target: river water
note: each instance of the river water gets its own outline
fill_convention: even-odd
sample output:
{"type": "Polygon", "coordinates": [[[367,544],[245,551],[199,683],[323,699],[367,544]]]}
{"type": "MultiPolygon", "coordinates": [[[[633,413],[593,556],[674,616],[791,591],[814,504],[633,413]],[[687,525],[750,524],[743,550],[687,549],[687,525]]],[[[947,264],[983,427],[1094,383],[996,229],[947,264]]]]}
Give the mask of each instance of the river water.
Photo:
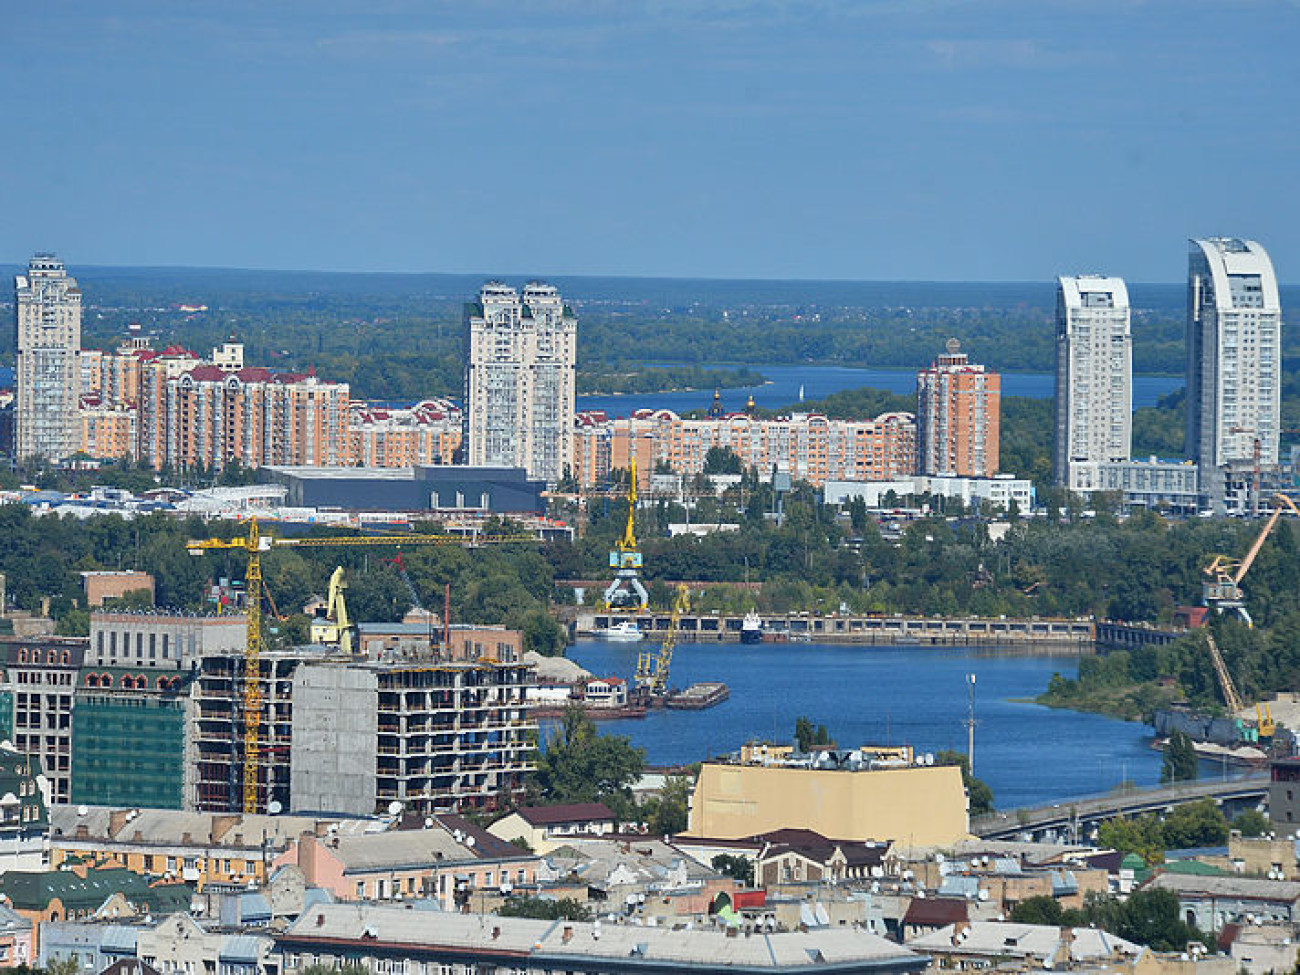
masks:
{"type": "MultiPolygon", "coordinates": [[[[975,674],[975,771],[991,786],[999,809],[1038,804],[1105,792],[1126,779],[1142,786],[1158,783],[1161,761],[1147,726],[1089,714],[1052,709],[1024,702],[1043,691],[1054,672],[1076,673],[1077,657],[998,654],[971,648],[950,649],[794,644],[682,644],[676,648],[671,683],[683,687],[696,681],[723,680],[730,686],[730,699],[706,711],[654,711],[644,718],[603,723],[604,732],[625,735],[646,751],[650,765],[684,764],[737,749],[750,738],[789,741],[799,715],[825,725],[837,743],[847,747],[863,744],[910,744],[920,752],[966,748],[968,705],[967,674],[975,674]]],[[[570,648],[568,656],[597,675],[631,677],[640,645],[583,641],[570,648]]]]}
{"type": "MultiPolygon", "coordinates": [[[[741,411],[752,394],[758,406],[771,409],[798,403],[801,389],[806,400],[816,400],[843,390],[871,387],[909,395],[915,392],[916,370],[794,365],[751,365],[770,382],[762,385],[721,390],[724,408],[729,411],[741,411]]],[[[669,409],[678,413],[707,408],[712,401],[712,390],[576,397],[579,411],[602,410],[613,416],[626,416],[638,408],[669,409]]],[[[1032,373],[1002,373],[1003,395],[1033,398],[1051,398],[1054,394],[1055,377],[1050,374],[1032,373]]],[[[1133,380],[1134,407],[1154,406],[1159,398],[1185,385],[1181,377],[1138,375],[1133,380]]]]}

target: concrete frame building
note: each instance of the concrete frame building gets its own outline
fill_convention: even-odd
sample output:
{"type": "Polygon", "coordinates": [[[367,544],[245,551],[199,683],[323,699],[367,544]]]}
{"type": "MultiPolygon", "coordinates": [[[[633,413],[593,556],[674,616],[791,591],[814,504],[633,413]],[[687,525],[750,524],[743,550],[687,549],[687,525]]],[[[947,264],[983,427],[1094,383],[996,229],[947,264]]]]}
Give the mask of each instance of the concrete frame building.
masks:
{"type": "Polygon", "coordinates": [[[1058,278],[1056,324],[1057,355],[1055,483],[1077,492],[1101,490],[1087,475],[1096,469],[1092,465],[1129,461],[1132,423],[1132,345],[1130,305],[1124,280],[1095,274],[1058,278]]]}
{"type": "Polygon", "coordinates": [[[50,786],[50,802],[65,803],[71,800],[73,733],[73,698],[86,647],[85,639],[53,636],[33,639],[0,639],[0,658],[4,663],[7,690],[12,694],[13,706],[12,721],[14,746],[19,752],[39,757],[50,786]]]}
{"type": "MultiPolygon", "coordinates": [[[[425,815],[464,809],[494,809],[499,802],[521,797],[525,775],[533,768],[535,723],[528,694],[532,674],[525,663],[485,655],[477,660],[452,661],[430,653],[404,660],[353,661],[320,649],[300,648],[262,654],[260,675],[263,691],[259,809],[268,809],[273,801],[290,812],[367,816],[384,811],[396,800],[407,810],[425,815]]],[[[242,690],[245,660],[242,654],[217,654],[204,656],[196,685],[192,742],[197,766],[195,808],[206,812],[238,812],[242,802],[243,748],[242,690]]]]}
{"type": "Polygon", "coordinates": [[[76,279],[68,276],[64,264],[51,254],[36,254],[31,260],[26,274],[16,276],[16,431],[15,456],[20,459],[37,457],[59,462],[77,452],[79,439],[78,409],[81,390],[81,366],[79,354],[81,340],[82,296],[76,279]]]}
{"type": "Polygon", "coordinates": [[[1186,452],[1199,465],[1201,497],[1217,511],[1245,509],[1238,492],[1229,498],[1231,474],[1252,470],[1257,462],[1263,468],[1276,468],[1279,458],[1281,371],[1281,310],[1277,280],[1272,263],[1263,247],[1253,240],[1225,237],[1192,240],[1189,257],[1187,326],[1187,407],[1186,452]]]}
{"type": "Polygon", "coordinates": [[[553,286],[536,282],[526,285],[521,294],[513,288],[494,281],[483,285],[477,302],[466,305],[465,426],[469,465],[479,466],[523,467],[531,475],[553,484],[562,476],[573,455],[577,319],[553,286]]]}
{"type": "Polygon", "coordinates": [[[976,478],[989,477],[997,473],[999,460],[1000,376],[968,361],[956,339],[949,339],[945,352],[917,376],[917,473],[928,475],[953,475],[976,478]]]}

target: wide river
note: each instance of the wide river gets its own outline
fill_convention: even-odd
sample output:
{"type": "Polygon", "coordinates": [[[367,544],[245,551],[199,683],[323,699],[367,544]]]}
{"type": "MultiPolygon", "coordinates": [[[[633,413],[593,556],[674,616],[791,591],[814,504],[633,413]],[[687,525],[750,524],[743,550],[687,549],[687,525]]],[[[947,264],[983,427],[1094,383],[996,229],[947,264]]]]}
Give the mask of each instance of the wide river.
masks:
{"type": "MultiPolygon", "coordinates": [[[[1076,657],[1004,655],[977,650],[794,644],[684,644],[676,649],[671,677],[674,687],[707,680],[724,680],[732,690],[728,701],[706,711],[654,711],[644,718],[603,723],[604,732],[629,736],[654,765],[684,764],[734,750],[750,739],[789,741],[799,715],[825,725],[839,745],[910,744],[920,752],[966,748],[967,674],[975,674],[975,773],[991,785],[998,808],[1010,808],[1105,792],[1126,779],[1142,786],[1158,783],[1161,759],[1150,747],[1151,731],[1144,725],[1024,703],[1044,690],[1054,671],[1075,675],[1076,657]]],[[[640,645],[583,641],[570,648],[568,656],[598,676],[631,676],[640,645]]]]}
{"type": "MultiPolygon", "coordinates": [[[[773,409],[798,403],[801,387],[805,400],[816,400],[836,392],[864,387],[883,389],[898,394],[915,393],[916,370],[797,365],[751,365],[769,381],[763,385],[722,390],[723,406],[729,411],[741,411],[751,393],[760,407],[773,409]]],[[[625,416],[640,408],[669,409],[678,413],[709,407],[713,395],[711,390],[602,396],[577,396],[577,408],[582,411],[603,410],[613,416],[625,416]]],[[[1048,398],[1054,395],[1055,376],[1049,374],[1027,373],[1002,373],[1003,395],[1033,398],[1048,398]]],[[[1160,397],[1185,385],[1181,377],[1138,375],[1133,378],[1134,407],[1154,406],[1160,397]]]]}

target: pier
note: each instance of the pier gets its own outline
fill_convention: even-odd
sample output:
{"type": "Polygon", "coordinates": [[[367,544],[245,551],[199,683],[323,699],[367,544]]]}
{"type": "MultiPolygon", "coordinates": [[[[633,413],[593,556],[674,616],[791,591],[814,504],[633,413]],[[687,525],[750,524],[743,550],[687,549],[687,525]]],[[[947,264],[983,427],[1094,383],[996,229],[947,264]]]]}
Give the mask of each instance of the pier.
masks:
{"type": "MultiPolygon", "coordinates": [[[[971,646],[1013,646],[1075,654],[1094,652],[1096,633],[1092,619],[933,618],[929,617],[817,615],[794,613],[763,615],[765,640],[881,645],[971,646]]],[[[574,620],[575,634],[581,638],[593,636],[597,631],[625,620],[633,620],[649,640],[668,632],[671,614],[649,611],[630,614],[578,611],[574,620]]],[[[677,639],[682,642],[739,642],[744,615],[682,615],[677,639]]]]}

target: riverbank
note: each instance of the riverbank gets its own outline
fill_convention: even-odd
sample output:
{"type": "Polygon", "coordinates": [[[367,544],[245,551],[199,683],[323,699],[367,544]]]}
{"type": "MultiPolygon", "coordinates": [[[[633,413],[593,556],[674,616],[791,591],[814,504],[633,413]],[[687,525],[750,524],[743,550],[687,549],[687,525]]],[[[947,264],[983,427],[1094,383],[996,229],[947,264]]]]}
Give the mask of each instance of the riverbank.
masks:
{"type": "MultiPolygon", "coordinates": [[[[976,775],[990,784],[997,807],[1010,808],[1105,792],[1126,776],[1138,784],[1157,784],[1161,755],[1150,749],[1151,731],[1139,724],[1027,703],[1062,666],[1061,656],[967,648],[844,645],[827,643],[752,644],[681,643],[675,651],[670,684],[676,688],[703,681],[726,681],[731,698],[704,712],[653,711],[642,719],[617,723],[609,730],[645,749],[649,764],[683,765],[737,749],[751,739],[788,742],[800,715],[825,726],[839,745],[910,744],[920,753],[966,748],[970,686],[966,675],[975,674],[976,775]]],[[[643,644],[619,644],[581,641],[569,649],[570,658],[599,676],[631,677],[643,644]]]]}

